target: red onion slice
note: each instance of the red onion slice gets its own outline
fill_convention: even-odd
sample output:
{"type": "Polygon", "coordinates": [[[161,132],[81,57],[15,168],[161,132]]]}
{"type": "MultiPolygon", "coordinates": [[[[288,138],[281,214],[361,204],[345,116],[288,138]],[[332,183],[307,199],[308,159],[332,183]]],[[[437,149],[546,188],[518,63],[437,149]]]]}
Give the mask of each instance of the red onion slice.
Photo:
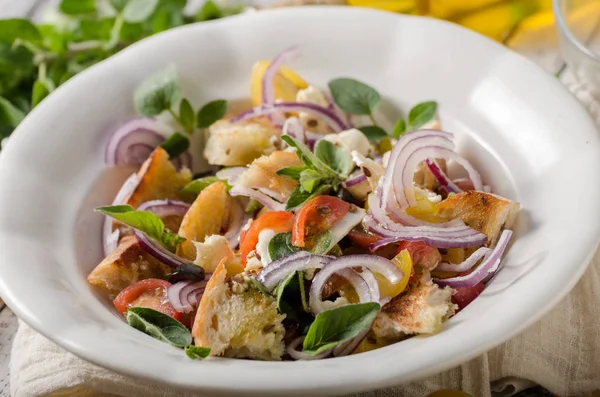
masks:
{"type": "Polygon", "coordinates": [[[333,352],[333,357],[340,357],[345,356],[351,354],[354,350],[362,341],[367,335],[371,328],[371,326],[364,330],[359,333],[356,337],[349,340],[341,343],[334,347],[333,352]]]}
{"type": "Polygon", "coordinates": [[[323,359],[329,356],[334,349],[329,349],[316,355],[312,355],[296,350],[301,343],[303,343],[305,336],[300,336],[292,341],[286,348],[286,352],[295,360],[316,360],[323,359]]]}
{"type": "Polygon", "coordinates": [[[462,189],[455,184],[443,171],[439,166],[435,160],[436,159],[429,159],[424,161],[439,184],[449,193],[451,192],[458,193],[462,192],[462,189]]]}
{"type": "Polygon", "coordinates": [[[472,287],[484,280],[490,276],[493,276],[498,269],[501,262],[502,256],[508,245],[508,243],[513,233],[511,230],[504,230],[501,235],[496,246],[491,253],[487,253],[483,262],[473,271],[467,275],[444,279],[432,279],[435,283],[442,287],[448,286],[453,288],[468,287],[472,287]]]}
{"type": "Polygon", "coordinates": [[[239,177],[249,169],[246,167],[227,167],[229,168],[224,168],[218,171],[215,175],[218,179],[222,180],[226,180],[230,185],[234,185],[239,177]]]}
{"type": "Polygon", "coordinates": [[[367,179],[363,171],[359,169],[350,175],[346,181],[344,182],[344,186],[347,188],[357,185],[367,180],[367,179]]]}
{"type": "MultiPolygon", "coordinates": [[[[105,216],[102,235],[103,235],[103,250],[104,256],[107,256],[117,248],[120,235],[119,229],[114,230],[114,219],[109,216],[105,216]]],[[[130,175],[121,187],[111,205],[120,205],[127,201],[136,188],[139,183],[139,179],[136,173],[130,175]]]]}
{"type": "Polygon", "coordinates": [[[239,196],[243,196],[253,198],[272,211],[285,211],[285,204],[278,202],[272,198],[265,194],[257,190],[243,186],[239,185],[235,185],[229,192],[230,195],[234,197],[239,196]]]}
{"type": "Polygon", "coordinates": [[[305,135],[304,128],[300,120],[296,117],[289,117],[285,122],[283,126],[282,131],[283,135],[288,135],[298,142],[305,143],[305,135]]]}
{"type": "MultiPolygon", "coordinates": [[[[343,269],[359,267],[363,267],[381,274],[388,279],[390,283],[395,284],[401,281],[405,277],[404,273],[389,260],[375,255],[347,255],[332,260],[323,267],[316,275],[313,279],[309,295],[309,303],[314,315],[326,310],[322,300],[322,291],[327,281],[333,274],[338,272],[343,269]]],[[[372,290],[372,301],[379,302],[379,292],[377,287],[377,291],[372,290]]]]}
{"type": "Polygon", "coordinates": [[[482,258],[492,252],[491,248],[481,247],[472,254],[465,260],[459,264],[456,264],[448,262],[440,262],[434,270],[436,271],[451,272],[463,272],[469,270],[482,258]]]}
{"type": "Polygon", "coordinates": [[[151,239],[143,233],[138,230],[134,230],[135,235],[141,247],[146,251],[152,256],[161,262],[173,268],[176,268],[181,265],[186,264],[194,264],[189,261],[172,253],[165,248],[160,244],[151,239]]]}
{"type": "MultiPolygon", "coordinates": [[[[274,84],[275,76],[283,65],[296,57],[300,54],[297,46],[294,46],[285,50],[276,56],[271,62],[264,74],[262,80],[262,104],[267,105],[275,103],[275,91],[274,84]]],[[[270,117],[275,125],[282,125],[285,120],[284,116],[280,113],[273,113],[270,117]]]]}
{"type": "Polygon", "coordinates": [[[193,169],[193,159],[189,151],[185,151],[177,157],[172,159],[171,160],[175,168],[179,170],[185,167],[191,170],[193,169]]]}
{"type": "Polygon", "coordinates": [[[237,115],[232,118],[231,122],[243,121],[260,116],[272,114],[277,112],[296,113],[304,112],[313,114],[321,118],[336,132],[340,132],[347,129],[347,125],[332,111],[324,107],[311,103],[289,102],[282,102],[259,106],[237,115]]]}
{"type": "Polygon", "coordinates": [[[377,302],[380,298],[379,286],[376,279],[371,271],[363,267],[362,267],[360,273],[352,269],[343,269],[337,272],[337,274],[345,278],[352,286],[358,296],[361,303],[368,302],[377,302]]]}
{"type": "Polygon", "coordinates": [[[152,212],[162,218],[169,216],[184,216],[190,208],[190,204],[181,201],[175,200],[166,199],[162,200],[153,200],[145,202],[139,205],[138,210],[140,210],[152,212]]]}
{"type": "Polygon", "coordinates": [[[207,281],[193,282],[194,281],[185,280],[172,285],[167,290],[167,298],[176,311],[182,313],[190,313],[199,302],[199,298],[203,294],[207,281]]]}
{"type": "Polygon", "coordinates": [[[287,199],[280,193],[274,190],[268,188],[255,186],[252,186],[252,188],[257,190],[262,193],[275,200],[282,203],[287,201],[287,199]]]}
{"type": "Polygon", "coordinates": [[[145,161],[153,150],[164,142],[165,138],[157,132],[165,129],[156,120],[148,118],[139,118],[130,121],[124,124],[115,131],[110,137],[105,150],[105,160],[108,165],[126,165],[139,166],[145,161]]]}
{"type": "Polygon", "coordinates": [[[299,251],[299,252],[291,254],[277,260],[273,261],[263,268],[255,279],[262,284],[267,290],[271,291],[282,281],[294,272],[310,269],[321,269],[326,264],[331,261],[333,257],[324,255],[312,254],[305,251],[299,251]]]}

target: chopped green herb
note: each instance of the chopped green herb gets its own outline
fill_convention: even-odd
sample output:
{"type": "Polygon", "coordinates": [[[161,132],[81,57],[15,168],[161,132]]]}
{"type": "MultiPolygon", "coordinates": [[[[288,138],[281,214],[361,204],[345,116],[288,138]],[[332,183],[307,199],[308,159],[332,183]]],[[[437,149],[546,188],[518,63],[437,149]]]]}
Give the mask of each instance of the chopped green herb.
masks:
{"type": "Polygon", "coordinates": [[[185,136],[178,132],[175,132],[161,144],[161,147],[166,150],[170,158],[172,159],[178,156],[186,151],[189,147],[190,143],[189,139],[185,136]]]}
{"type": "Polygon", "coordinates": [[[329,87],[333,98],[338,107],[347,113],[357,115],[370,115],[380,102],[381,98],[378,92],[374,89],[366,84],[350,78],[338,78],[329,82],[329,87]]]}
{"type": "Polygon", "coordinates": [[[376,142],[384,138],[388,137],[388,135],[384,129],[378,126],[372,125],[370,126],[365,126],[357,128],[367,137],[367,139],[371,142],[376,142]]]}
{"type": "Polygon", "coordinates": [[[406,123],[404,119],[400,118],[396,124],[393,130],[393,137],[397,139],[398,138],[403,134],[406,132],[406,123]]]}
{"type": "Polygon", "coordinates": [[[205,105],[198,111],[197,118],[197,128],[202,129],[207,128],[219,119],[223,118],[227,110],[227,100],[216,100],[210,102],[205,105]]]}
{"type": "Polygon", "coordinates": [[[185,352],[188,357],[195,360],[200,360],[204,359],[210,355],[211,350],[210,348],[194,346],[195,345],[190,345],[185,348],[185,352]]]}
{"type": "Polygon", "coordinates": [[[299,251],[300,249],[292,244],[292,232],[286,233],[279,233],[274,236],[270,241],[268,245],[269,256],[270,256],[272,261],[274,261],[295,252],[299,251]]]}
{"type": "Polygon", "coordinates": [[[207,187],[220,180],[215,176],[208,176],[206,177],[199,178],[191,182],[182,189],[181,192],[187,195],[196,197],[203,190],[207,187]]]}
{"type": "Polygon", "coordinates": [[[178,76],[174,66],[170,65],[147,78],[135,91],[134,96],[134,102],[137,111],[141,114],[148,117],[156,116],[166,110],[170,110],[180,99],[180,88],[178,76]]]}
{"type": "Polygon", "coordinates": [[[431,101],[423,102],[416,105],[410,110],[408,117],[408,123],[411,130],[415,130],[420,128],[435,117],[437,110],[437,102],[431,101]]]}

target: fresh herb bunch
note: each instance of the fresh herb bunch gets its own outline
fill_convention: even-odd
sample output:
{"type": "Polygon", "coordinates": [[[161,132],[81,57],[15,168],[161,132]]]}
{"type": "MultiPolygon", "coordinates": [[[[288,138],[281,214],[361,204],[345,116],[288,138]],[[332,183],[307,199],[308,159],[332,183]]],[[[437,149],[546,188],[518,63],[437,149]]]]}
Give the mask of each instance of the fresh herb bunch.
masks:
{"type": "MultiPolygon", "coordinates": [[[[219,8],[212,0],[208,0],[195,15],[183,14],[187,0],[110,0],[106,1],[84,0],[62,0],[59,5],[60,20],[53,24],[35,24],[25,19],[0,19],[0,138],[8,137],[29,111],[39,104],[46,96],[74,75],[137,41],[154,34],[180,25],[224,17],[240,12],[242,8],[228,9],[219,8]]],[[[188,122],[189,118],[182,121],[188,122]]]]}

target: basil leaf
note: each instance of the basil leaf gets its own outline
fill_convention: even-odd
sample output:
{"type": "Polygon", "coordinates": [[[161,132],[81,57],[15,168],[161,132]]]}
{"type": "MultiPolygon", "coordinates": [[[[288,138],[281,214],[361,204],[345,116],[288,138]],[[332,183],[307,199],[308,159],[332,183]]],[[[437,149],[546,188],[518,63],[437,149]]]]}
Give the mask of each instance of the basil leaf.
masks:
{"type": "Polygon", "coordinates": [[[337,173],[337,174],[346,176],[353,167],[353,163],[351,157],[348,153],[334,145],[333,143],[325,139],[320,139],[315,146],[315,155],[337,173]]]}
{"type": "Polygon", "coordinates": [[[179,132],[175,132],[160,145],[169,154],[169,158],[172,159],[178,156],[186,151],[190,147],[190,142],[188,138],[179,132]]]}
{"type": "Polygon", "coordinates": [[[322,161],[306,146],[302,143],[296,141],[288,135],[283,135],[281,138],[291,147],[295,148],[298,156],[301,161],[307,166],[315,169],[315,170],[323,172],[332,176],[336,176],[337,175],[335,171],[322,161]]]}
{"type": "Polygon", "coordinates": [[[182,193],[197,196],[203,190],[207,187],[214,183],[220,180],[215,176],[208,176],[201,178],[197,179],[191,182],[187,185],[181,190],[182,193]]]}
{"type": "Polygon", "coordinates": [[[59,6],[59,9],[62,13],[70,15],[88,14],[96,12],[95,0],[62,0],[59,6]]]}
{"type": "Polygon", "coordinates": [[[317,315],[307,334],[303,344],[303,352],[310,354],[317,354],[333,347],[340,343],[355,337],[361,332],[370,327],[380,309],[379,303],[369,302],[368,303],[354,304],[344,306],[322,312],[317,315]]]}
{"type": "Polygon", "coordinates": [[[398,138],[406,132],[406,123],[404,119],[400,118],[396,124],[393,130],[393,136],[394,138],[398,138]]]}
{"type": "Polygon", "coordinates": [[[245,213],[248,214],[253,214],[263,208],[263,204],[260,203],[260,202],[255,199],[250,199],[245,209],[245,213]]]}
{"type": "Polygon", "coordinates": [[[290,167],[284,168],[276,171],[276,175],[287,177],[295,180],[299,180],[300,176],[300,173],[308,169],[306,166],[292,166],[290,167]]]}
{"type": "Polygon", "coordinates": [[[223,17],[222,12],[216,4],[211,0],[207,0],[199,10],[195,18],[197,22],[202,22],[204,21],[217,19],[223,17]]]}
{"type": "Polygon", "coordinates": [[[306,290],[304,280],[304,272],[298,271],[291,274],[277,286],[275,293],[279,312],[285,314],[287,318],[301,322],[306,322],[304,317],[313,317],[307,313],[311,312],[306,297],[306,290]]]}
{"type": "Polygon", "coordinates": [[[135,109],[141,114],[148,117],[156,116],[165,110],[171,109],[180,99],[180,86],[175,66],[171,65],[154,74],[142,82],[135,91],[134,96],[135,109]]]}
{"type": "Polygon", "coordinates": [[[32,23],[29,20],[16,18],[10,19],[0,19],[0,42],[13,43],[15,39],[20,39],[24,41],[38,42],[42,40],[42,37],[37,27],[32,23]]]}
{"type": "Polygon", "coordinates": [[[165,229],[161,237],[161,242],[170,252],[175,253],[179,244],[180,244],[187,240],[183,237],[169,230],[165,229]]]}
{"type": "Polygon", "coordinates": [[[333,98],[338,107],[347,113],[357,115],[370,115],[380,102],[381,98],[378,92],[370,86],[356,80],[348,78],[338,78],[329,82],[329,87],[333,98]]]}
{"type": "Polygon", "coordinates": [[[185,352],[188,357],[192,359],[198,360],[202,360],[210,355],[211,350],[210,348],[194,346],[195,345],[190,345],[185,348],[185,352]]]}
{"type": "Polygon", "coordinates": [[[330,249],[332,241],[332,236],[330,230],[326,230],[326,231],[322,233],[314,239],[312,243],[311,252],[318,254],[326,254],[330,249]]]}
{"type": "Polygon", "coordinates": [[[272,261],[274,261],[292,253],[299,251],[300,249],[292,244],[292,232],[286,233],[279,233],[274,236],[270,241],[268,245],[268,251],[272,261]]]}
{"type": "Polygon", "coordinates": [[[4,124],[12,127],[16,127],[24,118],[25,114],[22,110],[18,108],[6,99],[0,96],[0,124],[4,124]]]}
{"type": "Polygon", "coordinates": [[[384,129],[378,126],[373,125],[371,126],[365,126],[357,128],[367,137],[367,139],[371,142],[376,142],[382,139],[387,137],[388,135],[384,129]]]}
{"type": "Polygon", "coordinates": [[[192,132],[194,128],[195,115],[192,107],[190,103],[187,99],[183,99],[180,104],[179,111],[179,115],[180,121],[184,129],[188,132],[192,132]]]}
{"type": "Polygon", "coordinates": [[[198,111],[197,118],[197,127],[201,129],[207,128],[219,119],[223,118],[227,110],[227,100],[216,100],[210,102],[205,105],[198,111]]]}
{"type": "Polygon", "coordinates": [[[192,342],[192,338],[188,329],[178,321],[167,315],[153,309],[142,307],[131,307],[125,314],[125,318],[128,324],[133,327],[157,339],[170,344],[176,347],[188,347],[192,342]]]}
{"type": "Polygon", "coordinates": [[[114,206],[109,206],[99,207],[94,210],[96,211],[109,216],[121,222],[146,234],[155,240],[161,242],[164,229],[164,224],[161,218],[153,212],[136,210],[128,205],[118,205],[114,206]]]}
{"type": "Polygon", "coordinates": [[[38,79],[34,82],[32,90],[32,94],[31,105],[32,108],[38,105],[53,89],[54,83],[47,79],[43,80],[38,79]]]}
{"type": "Polygon", "coordinates": [[[126,22],[131,23],[139,23],[143,22],[151,16],[154,12],[159,4],[159,0],[128,0],[123,10],[123,18],[126,22]]]}
{"type": "Polygon", "coordinates": [[[437,102],[431,101],[423,102],[416,105],[410,110],[408,117],[408,123],[412,130],[418,129],[428,122],[432,120],[435,116],[437,111],[437,102]]]}
{"type": "Polygon", "coordinates": [[[127,3],[127,0],[109,0],[110,3],[113,9],[118,12],[123,10],[127,3]]]}
{"type": "Polygon", "coordinates": [[[316,171],[309,169],[300,172],[299,183],[303,190],[311,194],[323,180],[322,174],[316,171]]]}
{"type": "Polygon", "coordinates": [[[307,201],[317,196],[327,194],[332,187],[331,185],[325,184],[316,189],[313,193],[310,193],[302,190],[301,185],[297,186],[291,194],[286,204],[285,211],[291,211],[303,205],[307,201]]]}

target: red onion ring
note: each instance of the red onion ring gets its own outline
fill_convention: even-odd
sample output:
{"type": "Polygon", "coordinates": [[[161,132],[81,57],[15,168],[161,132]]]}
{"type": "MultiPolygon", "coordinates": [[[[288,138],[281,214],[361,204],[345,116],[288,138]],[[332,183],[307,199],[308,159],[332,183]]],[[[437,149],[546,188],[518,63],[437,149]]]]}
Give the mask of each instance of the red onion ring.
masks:
{"type": "Polygon", "coordinates": [[[255,189],[254,189],[239,185],[235,185],[229,192],[230,195],[234,197],[237,196],[243,196],[253,198],[272,211],[285,211],[285,204],[278,202],[267,195],[255,189]]]}
{"type": "MultiPolygon", "coordinates": [[[[390,283],[395,284],[401,281],[405,277],[404,273],[389,260],[375,255],[349,255],[333,259],[322,268],[313,279],[309,295],[309,304],[314,314],[317,314],[325,310],[322,299],[322,291],[328,279],[335,273],[347,268],[362,267],[375,271],[387,278],[390,283]]],[[[373,301],[379,302],[379,295],[378,291],[372,291],[372,298],[377,294],[377,298],[373,301]]]]}
{"type": "Polygon", "coordinates": [[[167,298],[176,311],[182,313],[190,313],[198,303],[205,289],[207,282],[207,280],[196,282],[186,280],[174,284],[167,288],[167,298]]]}
{"type": "Polygon", "coordinates": [[[366,268],[362,267],[360,272],[350,269],[345,268],[337,272],[337,274],[345,278],[352,286],[358,296],[361,303],[368,302],[377,302],[380,298],[380,293],[378,283],[372,272],[366,268]]]}
{"type": "MultiPolygon", "coordinates": [[[[284,64],[300,55],[297,45],[285,50],[276,56],[271,62],[264,74],[262,80],[262,104],[267,105],[275,103],[276,98],[275,97],[274,80],[277,73],[284,64]]],[[[270,118],[275,125],[282,125],[285,121],[284,116],[278,112],[271,115],[270,118]]]]}
{"type": "Polygon", "coordinates": [[[191,170],[193,169],[193,159],[189,151],[186,150],[186,151],[179,155],[179,156],[172,159],[171,160],[175,168],[179,170],[185,167],[191,170]]]}
{"type": "MultiPolygon", "coordinates": [[[[117,229],[114,230],[114,219],[109,216],[105,216],[102,235],[103,241],[103,252],[105,257],[107,256],[117,248],[120,235],[120,231],[117,229]]],[[[138,175],[134,173],[127,178],[116,195],[111,205],[120,205],[127,201],[136,188],[139,183],[138,175]]]]}
{"type": "Polygon", "coordinates": [[[165,248],[160,244],[147,236],[143,233],[137,230],[134,230],[135,235],[141,247],[152,256],[156,259],[165,264],[173,268],[176,268],[181,265],[186,264],[194,264],[189,261],[172,253],[165,248]]]}
{"type": "Polygon", "coordinates": [[[370,326],[359,333],[356,337],[349,340],[341,343],[334,347],[333,352],[333,357],[340,357],[345,356],[351,354],[354,350],[364,339],[367,335],[371,328],[370,326]]]}
{"type": "Polygon", "coordinates": [[[359,184],[367,180],[367,179],[363,171],[359,169],[350,175],[347,180],[343,183],[344,187],[348,188],[359,184]]]}
{"type": "Polygon", "coordinates": [[[230,185],[234,185],[239,177],[249,169],[246,167],[227,167],[229,168],[224,168],[218,171],[215,175],[218,179],[222,180],[226,180],[230,185]]]}
{"type": "Polygon", "coordinates": [[[317,116],[322,118],[336,133],[347,129],[347,125],[332,111],[324,107],[311,103],[289,102],[282,102],[259,106],[237,115],[231,118],[231,122],[235,122],[242,121],[264,115],[267,115],[278,112],[295,113],[305,112],[314,114],[317,116]]]}
{"type": "Polygon", "coordinates": [[[502,256],[508,245],[508,243],[513,233],[511,230],[504,230],[501,235],[495,248],[490,252],[486,253],[483,262],[472,272],[464,276],[442,279],[432,279],[435,283],[442,287],[448,286],[452,288],[472,287],[483,281],[490,276],[493,276],[500,266],[502,256]]]}
{"type": "Polygon", "coordinates": [[[426,159],[425,163],[439,184],[449,193],[451,192],[458,193],[462,192],[462,189],[455,184],[443,171],[439,166],[435,160],[436,159],[426,159]]]}
{"type": "Polygon", "coordinates": [[[305,340],[305,336],[300,336],[292,341],[286,348],[286,352],[295,360],[314,360],[323,359],[329,356],[334,349],[329,349],[316,355],[312,355],[296,350],[299,345],[305,340]]]}
{"type": "Polygon", "coordinates": [[[305,133],[304,128],[300,120],[296,117],[292,117],[287,118],[284,124],[282,130],[283,135],[288,135],[298,142],[305,143],[305,133]]]}
{"type": "Polygon", "coordinates": [[[145,202],[139,205],[137,209],[140,210],[152,212],[162,218],[169,216],[185,216],[190,207],[190,204],[176,200],[164,199],[162,200],[153,200],[145,202]]]}
{"type": "Polygon", "coordinates": [[[326,264],[331,261],[333,257],[324,255],[312,254],[305,251],[300,251],[276,260],[264,267],[256,277],[256,280],[262,284],[267,290],[271,291],[282,281],[294,272],[310,269],[321,269],[326,264]]]}
{"type": "Polygon", "coordinates": [[[147,118],[137,118],[126,123],[119,127],[109,138],[105,151],[105,160],[108,165],[128,165],[139,166],[145,161],[153,150],[164,142],[164,137],[156,131],[161,131],[165,129],[155,119],[147,118]]]}
{"type": "Polygon", "coordinates": [[[252,188],[257,190],[262,193],[277,201],[282,203],[287,201],[287,199],[280,193],[276,191],[269,188],[254,186],[252,186],[252,188]]]}
{"type": "Polygon", "coordinates": [[[436,271],[451,272],[463,272],[469,270],[482,258],[490,254],[492,250],[489,248],[481,247],[472,254],[465,260],[459,264],[456,264],[448,262],[440,262],[434,270],[436,271]]]}

